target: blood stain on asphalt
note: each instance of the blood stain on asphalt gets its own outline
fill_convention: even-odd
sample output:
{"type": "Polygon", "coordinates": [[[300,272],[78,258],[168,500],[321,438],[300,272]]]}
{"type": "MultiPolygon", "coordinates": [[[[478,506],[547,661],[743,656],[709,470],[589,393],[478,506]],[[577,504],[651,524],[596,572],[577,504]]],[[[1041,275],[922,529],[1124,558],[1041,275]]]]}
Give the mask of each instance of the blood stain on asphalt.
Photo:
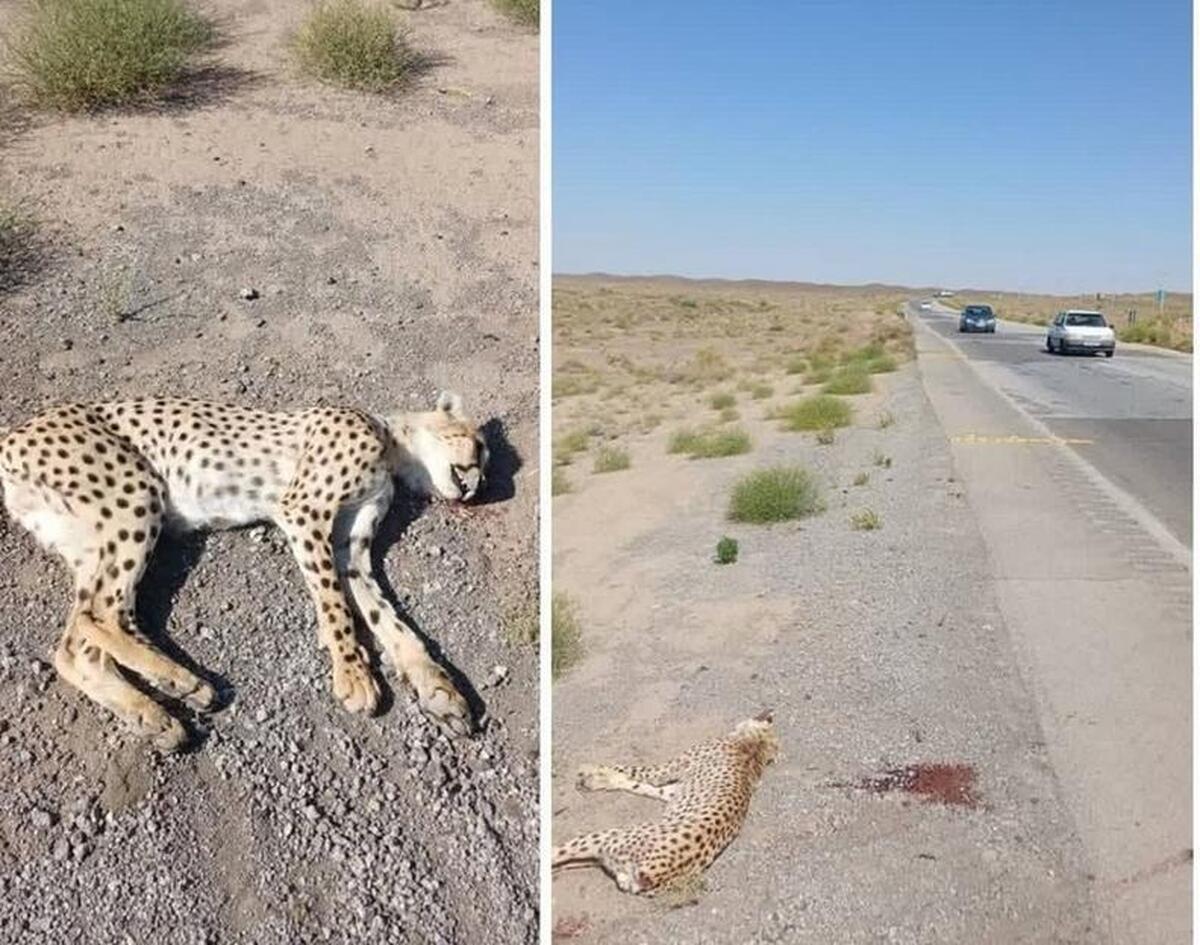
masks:
{"type": "Polygon", "coordinates": [[[921,763],[889,769],[878,775],[861,779],[857,784],[858,788],[880,795],[901,792],[929,802],[973,808],[977,807],[980,799],[976,791],[977,774],[972,766],[962,764],[921,763]]]}

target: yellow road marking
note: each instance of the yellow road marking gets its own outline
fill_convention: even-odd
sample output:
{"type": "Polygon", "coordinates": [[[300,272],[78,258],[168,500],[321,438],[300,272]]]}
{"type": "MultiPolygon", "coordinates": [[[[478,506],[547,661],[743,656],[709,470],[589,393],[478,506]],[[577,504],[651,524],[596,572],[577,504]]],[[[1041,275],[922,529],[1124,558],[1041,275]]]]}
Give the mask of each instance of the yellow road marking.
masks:
{"type": "Polygon", "coordinates": [[[1045,445],[1056,444],[1079,445],[1092,445],[1094,440],[1086,438],[1025,436],[1016,434],[1002,435],[969,433],[953,435],[949,438],[952,443],[968,445],[1045,445]]]}

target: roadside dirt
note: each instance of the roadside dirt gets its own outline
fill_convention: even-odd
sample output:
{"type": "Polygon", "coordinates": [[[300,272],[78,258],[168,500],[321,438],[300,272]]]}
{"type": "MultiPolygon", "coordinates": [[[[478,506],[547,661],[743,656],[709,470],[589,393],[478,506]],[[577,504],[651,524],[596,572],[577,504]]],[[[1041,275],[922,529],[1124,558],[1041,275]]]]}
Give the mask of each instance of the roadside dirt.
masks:
{"type": "Polygon", "coordinates": [[[2,426],[61,400],[157,395],[203,397],[275,409],[344,402],[380,412],[426,408],[443,386],[458,390],[493,442],[493,479],[484,504],[462,516],[442,506],[397,508],[386,526],[378,566],[411,618],[470,684],[486,714],[485,733],[474,742],[449,744],[420,717],[390,673],[390,703],[376,719],[349,717],[333,700],[303,584],[277,533],[255,529],[161,544],[139,600],[145,626],[229,690],[229,707],[194,724],[202,737],[192,753],[161,759],[56,677],[49,662],[69,601],[65,574],[16,526],[0,519],[0,763],[7,787],[0,802],[0,939],[7,941],[270,943],[299,941],[530,942],[537,940],[537,657],[510,627],[537,604],[537,35],[500,17],[486,0],[459,0],[398,15],[434,63],[413,89],[394,97],[360,96],[310,84],[291,74],[284,45],[304,6],[278,0],[209,3],[225,40],[204,74],[164,108],[76,117],[20,116],[0,136],[0,192],[36,214],[44,250],[42,269],[0,299],[2,426]]]}
{"type": "MultiPolygon", "coordinates": [[[[697,904],[680,907],[623,894],[598,870],[562,870],[552,880],[556,942],[1102,942],[1074,824],[1066,814],[1036,719],[992,591],[985,549],[955,476],[949,448],[911,362],[874,378],[875,392],[851,397],[855,421],[824,446],[810,433],[786,433],[767,415],[808,387],[782,369],[785,348],[812,348],[811,314],[822,302],[795,303],[772,345],[780,356],[764,361],[762,334],[751,331],[720,338],[721,316],[698,293],[696,330],[728,363],[747,366],[719,385],[646,395],[664,419],[646,432],[624,418],[614,434],[602,433],[607,403],[627,404],[633,394],[608,395],[615,382],[599,367],[612,339],[594,340],[595,321],[615,306],[586,290],[572,302],[589,316],[556,333],[556,357],[596,365],[596,389],[556,399],[556,439],[592,422],[598,431],[564,468],[572,489],[555,497],[554,587],[574,600],[582,629],[584,656],[554,685],[553,838],[629,824],[654,815],[655,802],[626,795],[578,793],[573,784],[580,764],[657,762],[766,708],[774,709],[782,757],[764,775],[743,832],[710,870],[697,904]],[[781,463],[805,465],[821,482],[826,511],[796,523],[752,527],[725,520],[732,484],[749,470],[781,463]],[[718,459],[689,459],[666,451],[674,429],[713,423],[712,392],[735,391],[738,421],[754,442],[750,453],[718,459]],[[615,442],[630,453],[630,469],[593,473],[592,455],[615,442]],[[725,534],[739,541],[739,561],[723,566],[713,562],[716,541],[725,534]],[[863,509],[879,514],[881,529],[854,531],[849,518],[863,509]],[[755,399],[750,383],[771,385],[772,395],[755,399]]],[[[665,329],[658,344],[644,334],[638,361],[650,362],[673,344],[665,329]]],[[[839,299],[846,324],[856,324],[865,307],[852,293],[839,299]]],[[[640,331],[639,305],[630,305],[626,333],[640,331]]]]}

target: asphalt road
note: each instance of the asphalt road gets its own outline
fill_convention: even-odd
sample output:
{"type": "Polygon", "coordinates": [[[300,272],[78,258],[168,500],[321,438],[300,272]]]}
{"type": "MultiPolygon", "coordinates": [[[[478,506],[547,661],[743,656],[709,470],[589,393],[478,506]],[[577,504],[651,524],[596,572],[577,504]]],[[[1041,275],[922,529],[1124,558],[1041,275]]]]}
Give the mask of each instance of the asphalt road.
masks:
{"type": "Polygon", "coordinates": [[[953,340],[989,384],[1007,394],[1021,408],[1065,440],[1104,477],[1137,500],[1181,542],[1190,547],[1192,536],[1192,357],[1119,343],[1115,357],[1051,355],[1044,348],[1044,327],[1001,321],[995,334],[959,334],[957,313],[938,306],[927,312],[912,304],[909,311],[939,335],[953,340]]]}
{"type": "Polygon", "coordinates": [[[1043,338],[1037,328],[1001,325],[996,336],[962,337],[946,314],[916,313],[916,347],[922,381],[952,451],[955,471],[987,546],[990,580],[1025,683],[1033,695],[1050,765],[1073,830],[1082,843],[1096,921],[1086,936],[1060,939],[1109,945],[1180,945],[1191,940],[1192,806],[1192,591],[1188,517],[1191,437],[1186,417],[1190,360],[1121,346],[1112,360],[1043,356],[1036,348],[1043,338]]]}

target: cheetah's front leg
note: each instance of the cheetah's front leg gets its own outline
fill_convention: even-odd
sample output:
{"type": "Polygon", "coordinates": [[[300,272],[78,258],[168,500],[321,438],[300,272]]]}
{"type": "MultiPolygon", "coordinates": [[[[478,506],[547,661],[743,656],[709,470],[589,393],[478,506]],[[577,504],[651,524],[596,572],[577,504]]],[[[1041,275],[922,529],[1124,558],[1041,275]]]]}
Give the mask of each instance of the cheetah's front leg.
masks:
{"type": "Polygon", "coordinates": [[[334,568],[331,525],[317,517],[298,510],[288,510],[280,523],[301,569],[317,611],[318,632],[322,643],[329,652],[332,663],[332,685],[334,693],[348,711],[372,713],[378,704],[379,688],[371,669],[367,652],[356,640],[352,616],[342,591],[340,579],[334,568]]]}
{"type": "Polygon", "coordinates": [[[384,646],[397,670],[403,674],[415,691],[422,711],[452,735],[470,735],[473,727],[469,706],[443,668],[433,661],[420,637],[396,613],[371,574],[370,548],[377,528],[392,500],[389,482],[377,497],[338,520],[336,534],[337,566],[349,587],[359,611],[369,628],[384,646]]]}
{"type": "Polygon", "coordinates": [[[675,782],[656,784],[635,779],[623,768],[613,766],[587,764],[580,766],[577,782],[578,789],[586,791],[599,791],[604,790],[623,791],[664,801],[669,801],[678,793],[679,784],[675,782]]]}
{"type": "Polygon", "coordinates": [[[694,752],[689,750],[663,763],[655,765],[584,765],[580,768],[576,787],[585,791],[608,790],[622,790],[667,801],[677,793],[677,783],[684,778],[692,764],[694,752]]]}

